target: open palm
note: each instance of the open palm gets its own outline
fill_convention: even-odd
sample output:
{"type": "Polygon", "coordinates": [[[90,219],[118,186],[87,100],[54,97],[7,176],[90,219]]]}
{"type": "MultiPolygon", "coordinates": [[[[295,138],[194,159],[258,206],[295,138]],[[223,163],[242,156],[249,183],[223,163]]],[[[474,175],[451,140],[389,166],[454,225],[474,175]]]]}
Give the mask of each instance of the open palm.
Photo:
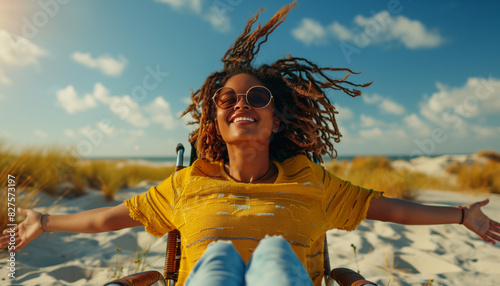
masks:
{"type": "Polygon", "coordinates": [[[464,225],[469,229],[477,234],[485,241],[489,243],[495,244],[495,240],[500,242],[500,224],[492,220],[488,217],[482,212],[481,208],[489,203],[489,200],[483,200],[485,201],[476,202],[468,205],[464,207],[465,211],[464,225]]]}
{"type": "MultiPolygon", "coordinates": [[[[14,243],[15,241],[15,248],[10,247],[9,252],[18,251],[26,246],[30,242],[39,236],[44,232],[40,227],[40,219],[42,214],[33,210],[28,209],[24,209],[18,208],[18,213],[26,216],[26,219],[15,228],[14,243]]],[[[8,243],[11,242],[12,233],[10,228],[4,230],[0,236],[0,248],[5,248],[12,245],[8,243]]]]}

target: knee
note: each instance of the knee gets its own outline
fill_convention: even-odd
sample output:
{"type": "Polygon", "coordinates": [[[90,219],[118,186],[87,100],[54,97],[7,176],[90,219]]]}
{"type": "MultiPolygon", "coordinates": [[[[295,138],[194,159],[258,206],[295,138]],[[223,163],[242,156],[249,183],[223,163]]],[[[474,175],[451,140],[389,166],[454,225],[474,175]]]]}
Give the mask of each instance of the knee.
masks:
{"type": "Polygon", "coordinates": [[[186,281],[185,285],[237,285],[239,286],[244,285],[244,279],[245,263],[230,241],[218,241],[210,243],[205,252],[192,269],[186,281]]]}
{"type": "Polygon", "coordinates": [[[289,243],[281,236],[266,236],[265,238],[260,241],[258,246],[255,250],[254,254],[257,253],[257,254],[262,253],[269,253],[269,251],[274,252],[278,250],[289,252],[287,251],[293,252],[291,248],[289,243]]]}
{"type": "Polygon", "coordinates": [[[289,247],[289,243],[280,235],[274,236],[267,236],[266,234],[266,237],[260,241],[259,245],[261,245],[264,247],[281,247],[279,248],[285,247],[289,247]]]}
{"type": "Polygon", "coordinates": [[[209,244],[206,250],[207,251],[211,251],[225,253],[232,253],[236,251],[231,241],[219,240],[218,241],[214,241],[209,244]]]}
{"type": "Polygon", "coordinates": [[[221,240],[210,243],[206,250],[204,255],[206,260],[214,260],[214,259],[223,261],[230,264],[244,264],[243,260],[237,251],[234,247],[231,241],[226,241],[221,240]]]}

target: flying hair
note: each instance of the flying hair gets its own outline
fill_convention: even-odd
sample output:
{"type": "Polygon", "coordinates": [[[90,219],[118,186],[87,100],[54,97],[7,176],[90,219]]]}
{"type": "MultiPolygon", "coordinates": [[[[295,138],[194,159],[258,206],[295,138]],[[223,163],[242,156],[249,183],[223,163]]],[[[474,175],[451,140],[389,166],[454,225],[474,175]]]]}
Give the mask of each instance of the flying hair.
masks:
{"type": "Polygon", "coordinates": [[[272,136],[270,143],[270,157],[275,160],[282,161],[293,156],[301,154],[306,155],[310,160],[314,156],[323,162],[322,156],[327,155],[332,159],[338,156],[333,144],[340,142],[341,134],[335,116],[338,112],[324,93],[328,90],[339,90],[352,97],[361,95],[360,91],[356,88],[368,86],[372,83],[358,84],[348,81],[350,74],[359,74],[345,68],[320,67],[305,58],[287,56],[271,64],[263,64],[258,67],[253,67],[252,62],[263,44],[267,41],[268,37],[280,24],[284,22],[289,11],[296,5],[296,1],[279,10],[264,26],[258,24],[256,29],[252,31],[253,26],[263,9],[259,9],[258,13],[249,19],[242,34],[237,38],[235,42],[227,51],[222,59],[224,65],[222,71],[217,71],[209,75],[199,90],[192,92],[191,96],[192,102],[181,116],[188,114],[195,120],[189,124],[195,124],[199,127],[189,135],[189,142],[196,142],[196,146],[198,158],[202,158],[208,161],[228,160],[228,156],[225,143],[216,131],[215,122],[216,107],[211,99],[216,90],[224,85],[227,80],[233,76],[242,73],[246,73],[257,77],[273,94],[275,108],[274,112],[281,120],[281,125],[277,133],[272,136]],[[333,72],[339,72],[345,74],[338,78],[334,78],[329,74],[333,72]]]}

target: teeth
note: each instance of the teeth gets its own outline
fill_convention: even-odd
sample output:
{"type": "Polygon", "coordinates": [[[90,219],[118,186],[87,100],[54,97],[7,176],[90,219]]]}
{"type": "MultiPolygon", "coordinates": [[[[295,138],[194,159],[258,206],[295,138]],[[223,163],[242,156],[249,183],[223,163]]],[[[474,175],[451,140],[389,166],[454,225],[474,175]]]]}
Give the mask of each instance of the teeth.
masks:
{"type": "Polygon", "coordinates": [[[255,120],[251,118],[247,117],[239,117],[233,120],[235,121],[232,122],[247,121],[255,122],[255,120]]]}

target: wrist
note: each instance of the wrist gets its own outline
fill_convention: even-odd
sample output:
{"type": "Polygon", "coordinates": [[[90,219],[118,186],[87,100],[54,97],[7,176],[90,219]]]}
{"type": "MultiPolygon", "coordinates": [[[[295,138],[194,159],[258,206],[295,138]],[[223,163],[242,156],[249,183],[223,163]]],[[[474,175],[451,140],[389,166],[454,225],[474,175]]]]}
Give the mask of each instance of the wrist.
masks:
{"type": "Polygon", "coordinates": [[[465,220],[465,210],[463,206],[458,206],[458,207],[461,211],[461,218],[459,222],[459,224],[463,225],[463,224],[465,220]]]}
{"type": "Polygon", "coordinates": [[[42,214],[42,216],[40,218],[40,229],[42,232],[46,232],[47,231],[46,228],[47,220],[48,216],[51,216],[48,214],[42,214]]]}

